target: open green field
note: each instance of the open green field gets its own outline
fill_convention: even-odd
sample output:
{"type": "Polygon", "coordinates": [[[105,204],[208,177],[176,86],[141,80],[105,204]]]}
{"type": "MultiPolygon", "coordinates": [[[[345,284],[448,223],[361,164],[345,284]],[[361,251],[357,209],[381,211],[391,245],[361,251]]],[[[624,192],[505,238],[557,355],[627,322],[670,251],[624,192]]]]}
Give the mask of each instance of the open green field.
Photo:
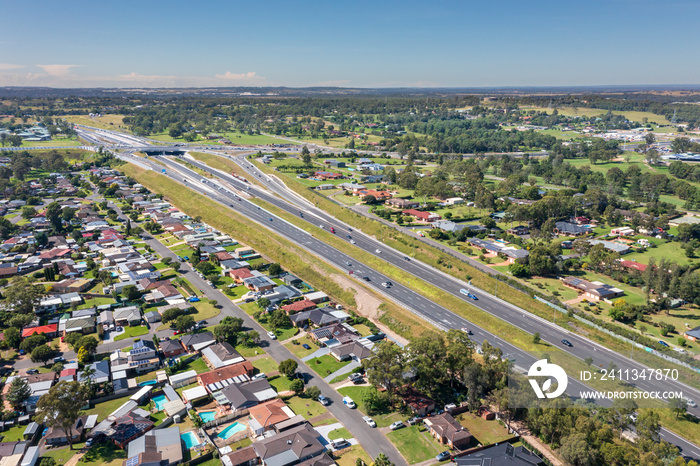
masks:
{"type": "MultiPolygon", "coordinates": [[[[215,139],[204,139],[199,136],[193,143],[211,145],[221,145],[218,139],[226,138],[230,140],[233,145],[261,145],[284,144],[297,144],[293,142],[265,135],[251,135],[234,131],[232,132],[215,133],[222,137],[215,139]]],[[[187,143],[182,137],[174,138],[165,132],[158,134],[149,136],[149,138],[166,142],[172,142],[187,143]]]]}
{"type": "Polygon", "coordinates": [[[48,141],[23,141],[21,147],[74,147],[83,145],[82,142],[76,139],[68,138],[55,138],[48,141]]]}
{"type": "Polygon", "coordinates": [[[402,428],[388,433],[387,436],[405,458],[409,464],[413,464],[423,462],[435,457],[439,453],[445,450],[446,446],[439,444],[426,430],[424,426],[414,425],[402,428]]]}
{"type": "Polygon", "coordinates": [[[114,337],[114,341],[117,341],[129,338],[137,337],[148,333],[148,329],[144,326],[132,326],[124,328],[124,333],[114,337]]]}
{"type": "Polygon", "coordinates": [[[690,260],[685,254],[681,247],[683,243],[679,242],[668,241],[666,242],[662,242],[655,248],[649,248],[644,253],[634,252],[627,254],[623,257],[626,260],[632,260],[644,264],[648,264],[650,259],[654,257],[657,262],[664,259],[682,264],[688,264],[690,260]]]}
{"type": "Polygon", "coordinates": [[[290,350],[293,354],[301,359],[311,354],[320,348],[315,344],[314,344],[308,336],[304,336],[296,340],[301,344],[296,345],[291,342],[285,344],[285,347],[290,350]],[[302,344],[307,344],[312,348],[308,350],[302,347],[302,344]]]}
{"type": "Polygon", "coordinates": [[[108,401],[97,404],[84,412],[88,415],[94,414],[98,414],[98,421],[105,419],[108,415],[112,413],[126,402],[129,401],[129,396],[124,397],[108,401]]]}
{"type": "Polygon", "coordinates": [[[252,363],[253,365],[259,372],[267,374],[278,370],[279,364],[270,357],[265,357],[254,360],[252,363]]]}
{"type": "MultiPolygon", "coordinates": [[[[664,116],[655,114],[650,112],[630,111],[612,111],[613,114],[623,115],[630,121],[642,122],[643,118],[647,118],[649,122],[664,125],[669,125],[672,123],[664,116]]],[[[608,112],[604,109],[584,108],[561,107],[556,109],[560,115],[572,117],[577,116],[583,116],[587,117],[604,115],[608,112]]],[[[525,106],[520,106],[521,110],[533,110],[552,114],[553,110],[545,107],[525,106]]]]}
{"type": "Polygon", "coordinates": [[[488,445],[502,442],[511,437],[507,429],[496,420],[488,421],[469,412],[465,412],[455,417],[460,423],[460,424],[470,431],[479,442],[483,445],[488,445]]]}

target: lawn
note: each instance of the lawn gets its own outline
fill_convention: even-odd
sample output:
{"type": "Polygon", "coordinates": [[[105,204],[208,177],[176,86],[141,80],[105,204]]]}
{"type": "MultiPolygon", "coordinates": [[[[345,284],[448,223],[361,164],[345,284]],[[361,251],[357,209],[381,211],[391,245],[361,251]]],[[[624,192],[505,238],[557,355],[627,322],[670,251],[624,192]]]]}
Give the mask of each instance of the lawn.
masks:
{"type": "Polygon", "coordinates": [[[98,422],[104,419],[110,414],[122,406],[125,402],[129,401],[129,397],[127,396],[125,397],[119,398],[112,400],[103,402],[95,405],[84,413],[87,415],[96,414],[98,415],[98,422]]]}
{"type": "Polygon", "coordinates": [[[283,375],[272,377],[267,380],[274,389],[279,393],[280,392],[289,391],[292,380],[287,377],[283,375]]]}
{"type": "Polygon", "coordinates": [[[134,326],[132,327],[125,327],[123,333],[115,337],[114,341],[124,340],[122,339],[137,337],[143,335],[148,334],[148,329],[144,326],[134,326]]]}
{"type": "Polygon", "coordinates": [[[198,374],[206,372],[210,370],[204,361],[200,358],[196,358],[191,360],[184,366],[175,373],[185,372],[191,370],[195,370],[198,374]]]}
{"type": "Polygon", "coordinates": [[[576,291],[564,286],[560,280],[548,278],[535,278],[537,279],[526,280],[533,284],[542,284],[544,290],[546,290],[547,294],[558,296],[560,300],[564,301],[576,298],[579,295],[576,291]]]}
{"type": "Polygon", "coordinates": [[[300,344],[294,344],[290,342],[284,345],[284,346],[300,359],[309,355],[320,348],[309,339],[308,336],[297,339],[300,344]],[[301,346],[306,343],[312,349],[306,349],[301,346]]]}
{"type": "Polygon", "coordinates": [[[127,456],[126,451],[118,449],[111,441],[103,441],[91,447],[81,459],[79,463],[99,465],[101,466],[112,465],[120,465],[127,456]]]}
{"type": "Polygon", "coordinates": [[[19,441],[23,440],[23,434],[27,427],[26,425],[20,425],[18,424],[13,427],[9,429],[2,432],[2,442],[10,442],[19,441]]]}
{"type": "Polygon", "coordinates": [[[332,431],[328,433],[328,438],[331,440],[335,440],[340,438],[347,439],[354,438],[346,428],[340,428],[332,431]]]}
{"type": "Polygon", "coordinates": [[[249,291],[244,285],[241,285],[230,288],[227,288],[224,294],[230,298],[230,299],[235,300],[240,299],[243,295],[249,291]]]}
{"type": "Polygon", "coordinates": [[[652,248],[648,248],[644,253],[633,252],[625,255],[622,259],[629,260],[633,260],[640,263],[648,264],[651,257],[655,258],[656,262],[664,259],[682,264],[688,264],[689,260],[684,251],[681,249],[682,243],[669,241],[652,248]]]}
{"type": "Polygon", "coordinates": [[[324,413],[328,410],[320,402],[304,397],[294,396],[285,400],[287,404],[296,414],[304,416],[304,418],[308,420],[324,413]]]}
{"type": "Polygon", "coordinates": [[[388,433],[387,436],[402,454],[409,464],[419,463],[433,458],[440,452],[445,450],[444,446],[437,443],[427,432],[423,426],[414,425],[402,428],[398,430],[388,433]],[[425,431],[420,432],[421,428],[425,431]]]}
{"type": "Polygon", "coordinates": [[[488,421],[469,412],[464,412],[455,418],[483,445],[487,445],[499,443],[511,437],[506,428],[496,420],[488,421]]]}
{"type": "Polygon", "coordinates": [[[210,302],[206,301],[200,301],[198,302],[192,303],[197,310],[197,314],[192,314],[196,321],[204,320],[209,319],[215,317],[219,315],[221,311],[213,306],[210,302]]]}
{"type": "MultiPolygon", "coordinates": [[[[53,458],[58,466],[64,464],[79,451],[79,446],[85,444],[75,444],[73,450],[70,450],[67,446],[48,450],[42,455],[42,458],[53,458]]],[[[127,458],[125,452],[123,458],[127,458]]],[[[114,448],[116,449],[116,445],[114,448]]]]}
{"type": "MultiPolygon", "coordinates": [[[[250,347],[242,344],[239,344],[235,346],[236,351],[242,356],[246,358],[253,357],[257,355],[266,353],[258,346],[254,346],[250,347]]],[[[210,330],[212,329],[207,329],[210,330]]]]}
{"type": "Polygon", "coordinates": [[[351,361],[338,362],[333,356],[329,355],[322,355],[324,356],[313,358],[306,362],[309,367],[322,377],[329,375],[347,365],[351,361]]]}
{"type": "Polygon", "coordinates": [[[254,368],[258,369],[259,372],[268,374],[268,373],[279,370],[278,369],[279,364],[270,357],[265,357],[254,360],[252,363],[254,368]]]}
{"type": "Polygon", "coordinates": [[[350,448],[345,448],[334,454],[339,455],[339,456],[336,460],[337,466],[354,466],[357,464],[357,460],[360,459],[367,465],[372,464],[372,459],[360,445],[354,445],[350,448]]]}

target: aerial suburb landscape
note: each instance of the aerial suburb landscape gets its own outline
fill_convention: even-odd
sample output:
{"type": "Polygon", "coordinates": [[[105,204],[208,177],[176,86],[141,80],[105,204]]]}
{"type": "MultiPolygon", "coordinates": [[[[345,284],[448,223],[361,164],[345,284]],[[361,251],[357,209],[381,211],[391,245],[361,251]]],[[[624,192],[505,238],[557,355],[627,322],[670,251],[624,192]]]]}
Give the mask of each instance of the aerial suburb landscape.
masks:
{"type": "Polygon", "coordinates": [[[698,466],[700,450],[700,68],[691,51],[700,42],[700,4],[679,1],[503,2],[241,2],[46,2],[3,4],[0,56],[0,466],[434,466],[698,466]]]}

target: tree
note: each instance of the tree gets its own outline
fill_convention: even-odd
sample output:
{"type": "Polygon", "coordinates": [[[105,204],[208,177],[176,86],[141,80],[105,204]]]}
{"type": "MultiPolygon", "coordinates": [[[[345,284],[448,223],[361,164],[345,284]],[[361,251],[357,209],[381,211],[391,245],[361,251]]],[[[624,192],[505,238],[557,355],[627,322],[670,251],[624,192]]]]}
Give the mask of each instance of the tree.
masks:
{"type": "Polygon", "coordinates": [[[18,412],[23,411],[23,404],[31,397],[32,391],[28,382],[24,379],[18,377],[13,380],[11,384],[8,392],[5,396],[6,401],[11,405],[14,410],[18,412]]]}
{"type": "Polygon", "coordinates": [[[12,327],[8,327],[4,332],[5,341],[6,341],[9,347],[13,348],[18,349],[21,342],[20,333],[19,329],[12,327]]]}
{"type": "Polygon", "coordinates": [[[309,166],[311,165],[311,157],[310,152],[307,147],[308,146],[303,146],[302,150],[301,151],[302,160],[304,164],[304,165],[309,166]]]}
{"type": "Polygon", "coordinates": [[[21,215],[23,219],[29,220],[35,217],[37,213],[37,211],[32,207],[28,206],[24,206],[21,211],[21,215]]]}
{"type": "Polygon", "coordinates": [[[47,343],[47,339],[44,333],[40,334],[35,334],[30,336],[24,339],[20,345],[20,349],[26,351],[24,352],[30,353],[36,348],[47,343]]]}
{"type": "Polygon", "coordinates": [[[141,297],[141,293],[137,288],[135,285],[128,285],[124,287],[122,291],[122,295],[127,298],[127,300],[131,301],[135,301],[141,297]]]}
{"type": "Polygon", "coordinates": [[[639,436],[643,439],[653,442],[659,442],[660,422],[659,414],[651,410],[645,410],[639,414],[636,424],[636,429],[639,436]]]}
{"type": "Polygon", "coordinates": [[[281,328],[287,328],[291,323],[288,315],[281,309],[276,309],[270,313],[268,320],[270,327],[274,330],[281,328]]]}
{"type": "Polygon", "coordinates": [[[366,371],[369,382],[376,386],[380,385],[385,387],[389,393],[394,394],[404,383],[403,375],[406,371],[406,363],[404,355],[399,346],[390,341],[384,341],[375,346],[377,349],[372,356],[363,361],[363,365],[366,371]]]}
{"type": "Polygon", "coordinates": [[[62,431],[68,440],[69,448],[73,449],[71,430],[74,424],[80,416],[81,407],[87,402],[89,394],[87,386],[76,381],[72,382],[61,381],[50,389],[49,392],[41,396],[37,404],[38,420],[48,426],[62,431]]]}
{"type": "Polygon", "coordinates": [[[38,304],[40,300],[45,294],[44,287],[40,285],[34,285],[32,280],[27,276],[16,276],[11,281],[9,285],[5,288],[4,292],[6,304],[8,308],[15,312],[23,314],[33,314],[34,307],[38,304]]]}
{"type": "Polygon", "coordinates": [[[235,346],[238,335],[242,328],[243,319],[228,316],[222,320],[222,322],[213,329],[213,334],[217,342],[227,342],[235,346]]]}
{"type": "Polygon", "coordinates": [[[541,338],[539,332],[536,332],[533,336],[533,343],[535,344],[539,344],[541,340],[541,338]]]}
{"type": "Polygon", "coordinates": [[[194,317],[186,315],[182,315],[177,318],[175,322],[175,327],[178,332],[182,333],[187,331],[194,326],[195,322],[194,317]]]}
{"type": "Polygon", "coordinates": [[[373,463],[372,462],[373,466],[394,466],[394,463],[393,463],[388,459],[384,453],[380,453],[375,459],[373,463]]]}
{"type": "Polygon", "coordinates": [[[306,397],[313,400],[317,399],[321,395],[321,391],[319,387],[315,386],[308,386],[310,387],[306,388],[305,393],[306,397]]]}
{"type": "Polygon", "coordinates": [[[83,349],[87,352],[89,356],[93,356],[96,352],[99,343],[94,336],[89,335],[87,336],[81,336],[75,345],[75,348],[83,349]]]}
{"type": "Polygon", "coordinates": [[[270,276],[277,276],[279,275],[284,271],[279,263],[271,263],[268,268],[268,272],[270,276]]]}
{"type": "Polygon", "coordinates": [[[78,361],[82,364],[86,364],[89,360],[89,355],[86,349],[82,348],[80,348],[77,353],[77,355],[78,361]]]}
{"type": "Polygon", "coordinates": [[[291,390],[297,395],[301,395],[304,391],[305,388],[304,383],[301,379],[296,379],[291,382],[290,386],[290,390],[291,390]]]}
{"type": "Polygon", "coordinates": [[[62,232],[62,226],[61,207],[58,202],[54,201],[47,206],[45,210],[45,216],[46,220],[50,222],[53,228],[57,232],[62,232]]]}
{"type": "Polygon", "coordinates": [[[30,357],[33,362],[41,362],[45,364],[50,359],[53,357],[54,351],[47,345],[42,345],[33,349],[31,353],[30,357]]]}
{"type": "Polygon", "coordinates": [[[560,452],[565,461],[572,466],[587,466],[594,463],[596,452],[591,446],[584,433],[574,433],[562,439],[562,445],[560,449],[560,452]]]}
{"type": "Polygon", "coordinates": [[[298,363],[292,359],[287,359],[280,362],[280,363],[278,368],[279,372],[291,379],[294,375],[298,367],[298,363]]]}
{"type": "Polygon", "coordinates": [[[671,409],[676,415],[676,420],[682,414],[686,414],[688,407],[688,402],[683,398],[673,398],[669,401],[669,405],[671,409]]]}

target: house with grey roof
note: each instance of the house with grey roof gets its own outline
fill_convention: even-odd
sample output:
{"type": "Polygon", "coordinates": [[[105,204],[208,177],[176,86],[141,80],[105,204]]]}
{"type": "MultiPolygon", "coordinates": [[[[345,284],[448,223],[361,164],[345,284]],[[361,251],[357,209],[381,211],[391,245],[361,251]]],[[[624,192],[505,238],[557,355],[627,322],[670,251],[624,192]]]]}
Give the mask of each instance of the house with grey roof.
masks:
{"type": "Polygon", "coordinates": [[[322,437],[310,424],[306,423],[302,425],[263,439],[257,442],[253,443],[253,447],[258,456],[266,466],[285,466],[300,463],[323,454],[325,448],[320,440],[322,437]]]}
{"type": "Polygon", "coordinates": [[[223,342],[208,346],[201,351],[205,361],[211,368],[216,369],[245,361],[245,360],[228,342],[223,342]]]}
{"type": "Polygon", "coordinates": [[[215,400],[222,405],[230,405],[231,409],[236,410],[240,410],[248,408],[277,397],[277,393],[265,378],[258,379],[242,383],[235,383],[229,385],[213,395],[215,400]]]}
{"type": "Polygon", "coordinates": [[[109,361],[105,360],[97,361],[93,363],[88,366],[94,373],[88,376],[85,370],[78,373],[78,380],[84,384],[89,378],[92,382],[97,384],[107,382],[110,380],[110,366],[109,361]]]}
{"type": "Polygon", "coordinates": [[[515,447],[509,443],[500,443],[467,455],[455,458],[454,461],[457,466],[535,466],[541,464],[543,460],[523,446],[519,446],[515,447]]]}
{"type": "Polygon", "coordinates": [[[123,325],[139,325],[141,322],[141,318],[142,318],[140,309],[136,306],[130,306],[126,307],[118,308],[112,311],[114,320],[116,324],[123,325]]]}
{"type": "Polygon", "coordinates": [[[586,225],[578,225],[574,223],[560,221],[555,223],[555,230],[558,234],[566,236],[579,236],[589,234],[593,232],[592,228],[586,225]]]}
{"type": "Polygon", "coordinates": [[[183,456],[180,433],[178,425],[161,429],[156,429],[149,431],[144,435],[135,439],[128,443],[127,452],[127,459],[124,466],[150,465],[165,466],[170,466],[178,464],[182,462],[183,456]]]}
{"type": "Polygon", "coordinates": [[[589,244],[593,246],[598,244],[602,244],[604,248],[610,251],[619,253],[620,255],[628,253],[632,250],[628,245],[620,243],[610,241],[600,240],[588,240],[589,244]]]}

